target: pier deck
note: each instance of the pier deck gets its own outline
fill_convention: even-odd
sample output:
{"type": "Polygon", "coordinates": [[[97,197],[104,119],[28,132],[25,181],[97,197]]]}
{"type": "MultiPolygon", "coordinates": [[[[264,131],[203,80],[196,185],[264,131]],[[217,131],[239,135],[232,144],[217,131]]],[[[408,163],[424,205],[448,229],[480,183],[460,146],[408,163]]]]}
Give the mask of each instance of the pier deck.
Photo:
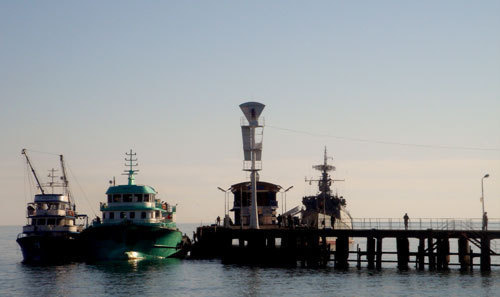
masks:
{"type": "Polygon", "coordinates": [[[490,247],[491,240],[500,239],[500,228],[493,230],[483,231],[473,229],[474,225],[469,225],[467,229],[456,229],[464,225],[460,223],[444,229],[386,229],[366,228],[333,230],[335,229],[318,229],[302,227],[287,228],[274,225],[258,229],[250,229],[237,226],[226,227],[212,226],[199,227],[196,234],[195,243],[191,252],[192,258],[221,258],[224,263],[237,263],[254,265],[291,266],[301,265],[311,267],[318,267],[325,266],[328,262],[333,261],[335,268],[344,269],[348,267],[350,262],[356,262],[359,269],[364,262],[369,269],[381,269],[383,263],[397,263],[399,270],[409,270],[409,263],[414,263],[417,269],[422,270],[426,267],[430,270],[447,270],[451,266],[459,266],[462,271],[472,270],[474,266],[480,266],[480,271],[490,271],[492,266],[498,266],[491,263],[491,257],[500,255],[490,247]],[[383,251],[383,239],[396,239],[396,251],[383,251]],[[366,247],[363,251],[358,247],[354,250],[349,250],[352,239],[361,240],[366,240],[366,247]],[[410,239],[418,240],[417,252],[412,252],[410,248],[410,239]],[[456,251],[450,251],[450,240],[457,240],[456,251]],[[383,255],[396,255],[397,259],[383,259],[383,255]],[[450,256],[458,256],[458,262],[450,263],[450,256]],[[348,258],[353,254],[357,255],[355,260],[348,258]],[[479,264],[474,263],[474,258],[479,258],[479,264]],[[472,247],[480,252],[473,252],[472,247]]]}

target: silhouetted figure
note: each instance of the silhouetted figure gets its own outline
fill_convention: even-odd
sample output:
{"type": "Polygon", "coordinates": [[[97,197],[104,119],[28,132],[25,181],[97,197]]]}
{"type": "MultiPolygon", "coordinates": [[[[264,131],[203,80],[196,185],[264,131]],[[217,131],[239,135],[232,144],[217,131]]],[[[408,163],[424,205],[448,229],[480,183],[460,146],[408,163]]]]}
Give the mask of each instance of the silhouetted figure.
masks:
{"type": "Polygon", "coordinates": [[[408,216],[406,212],[403,218],[404,220],[405,230],[409,230],[408,229],[409,216],[408,216]]]}
{"type": "Polygon", "coordinates": [[[292,228],[293,227],[293,223],[292,216],[289,214],[287,217],[287,224],[289,228],[292,228]]]}
{"type": "Polygon", "coordinates": [[[282,217],[280,213],[277,218],[278,225],[281,229],[282,220],[282,217]]]}
{"type": "Polygon", "coordinates": [[[331,218],[331,228],[334,229],[336,219],[335,215],[332,215],[331,218]]]}
{"type": "Polygon", "coordinates": [[[485,231],[487,230],[488,221],[487,212],[484,212],[482,222],[483,226],[482,224],[482,230],[485,231]]]}
{"type": "Polygon", "coordinates": [[[220,226],[220,222],[221,222],[220,216],[219,215],[216,219],[217,226],[220,226]]]}

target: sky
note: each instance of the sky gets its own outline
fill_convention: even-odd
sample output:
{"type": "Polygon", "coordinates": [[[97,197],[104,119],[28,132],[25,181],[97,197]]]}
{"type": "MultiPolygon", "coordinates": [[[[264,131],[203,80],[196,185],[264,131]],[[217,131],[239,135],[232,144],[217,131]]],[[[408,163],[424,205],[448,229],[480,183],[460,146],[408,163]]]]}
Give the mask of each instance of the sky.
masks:
{"type": "Polygon", "coordinates": [[[26,148],[40,176],[45,179],[50,168],[58,166],[57,154],[63,154],[70,170],[70,181],[79,212],[100,216],[98,204],[104,200],[109,180],[115,176],[118,183],[125,183],[124,153],[133,148],[139,160],[137,183],[155,187],[161,199],[178,205],[177,220],[181,223],[211,223],[224,214],[224,194],[217,189],[250,179],[242,169],[243,159],[239,104],[253,100],[267,105],[261,115],[265,118],[262,180],[293,188],[286,195],[288,209],[301,203],[302,196],[316,194],[317,187],[304,181],[319,176],[311,166],[321,163],[325,145],[337,169],[332,177],[346,180],[334,184],[334,191],[346,198],[350,214],[356,218],[400,218],[406,213],[412,218],[481,218],[481,178],[488,173],[484,183],[485,206],[490,218],[500,218],[500,17],[500,1],[381,1],[33,1],[0,1],[0,154],[2,158],[0,174],[0,225],[24,225],[26,203],[32,200],[33,190],[27,182],[29,173],[20,149],[26,148]]]}

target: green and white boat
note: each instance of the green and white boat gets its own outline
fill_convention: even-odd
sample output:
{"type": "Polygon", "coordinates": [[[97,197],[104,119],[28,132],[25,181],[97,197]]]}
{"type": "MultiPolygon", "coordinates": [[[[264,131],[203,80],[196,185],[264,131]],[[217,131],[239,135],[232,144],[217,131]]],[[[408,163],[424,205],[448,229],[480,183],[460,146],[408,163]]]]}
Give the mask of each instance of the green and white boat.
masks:
{"type": "Polygon", "coordinates": [[[186,251],[186,244],[189,239],[183,237],[175,222],[176,206],[171,205],[156,198],[157,193],[155,189],[146,185],[136,185],[134,175],[139,171],[133,169],[137,165],[135,155],[131,150],[126,159],[129,169],[124,172],[128,177],[128,185],[115,185],[113,181],[107,192],[107,203],[101,203],[102,221],[99,217],[93,221],[92,225],[81,234],[81,238],[86,247],[86,259],[90,261],[131,259],[153,259],[184,256],[186,251]]]}

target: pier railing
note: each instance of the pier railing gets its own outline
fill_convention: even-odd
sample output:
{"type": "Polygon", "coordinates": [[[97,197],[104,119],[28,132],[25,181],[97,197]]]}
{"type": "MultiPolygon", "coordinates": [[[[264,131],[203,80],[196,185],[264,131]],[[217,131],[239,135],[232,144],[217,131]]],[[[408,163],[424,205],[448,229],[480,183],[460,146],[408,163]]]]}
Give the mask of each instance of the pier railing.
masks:
{"type": "MultiPolygon", "coordinates": [[[[481,231],[483,222],[481,218],[410,218],[408,222],[408,230],[425,230],[429,229],[438,230],[474,230],[481,231]]],[[[352,218],[353,229],[384,229],[388,230],[405,229],[405,223],[403,218],[352,218]]],[[[493,218],[488,220],[487,230],[500,230],[500,218],[493,218]]]]}

